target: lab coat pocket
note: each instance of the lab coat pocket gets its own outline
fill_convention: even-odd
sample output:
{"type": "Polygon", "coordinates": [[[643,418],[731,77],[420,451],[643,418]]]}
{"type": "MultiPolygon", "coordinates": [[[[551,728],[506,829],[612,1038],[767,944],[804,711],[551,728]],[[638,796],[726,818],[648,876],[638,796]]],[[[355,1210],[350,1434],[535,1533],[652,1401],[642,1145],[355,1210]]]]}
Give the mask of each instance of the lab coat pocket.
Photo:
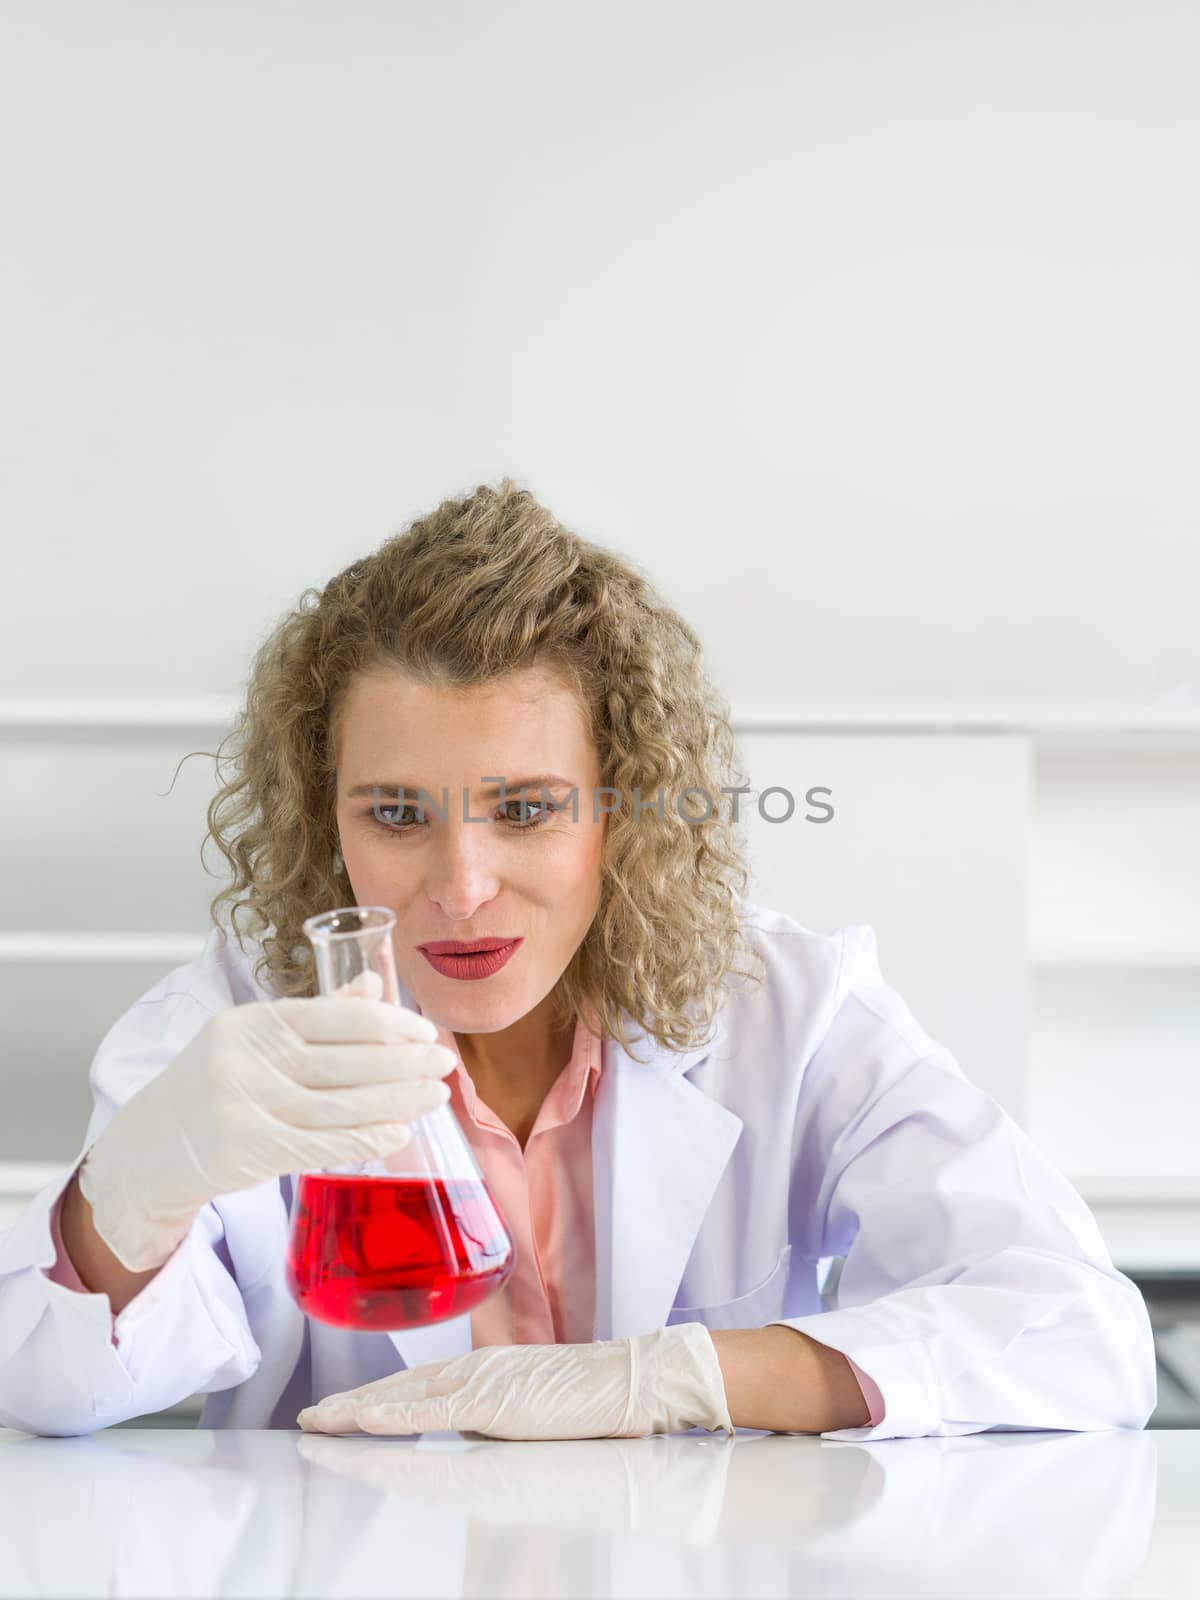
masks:
{"type": "Polygon", "coordinates": [[[666,1326],[687,1322],[701,1322],[711,1330],[759,1327],[782,1315],[783,1301],[788,1279],[788,1269],[792,1247],[789,1242],[783,1248],[774,1267],[765,1279],[753,1289],[734,1299],[706,1306],[674,1306],[667,1318],[666,1326]]]}

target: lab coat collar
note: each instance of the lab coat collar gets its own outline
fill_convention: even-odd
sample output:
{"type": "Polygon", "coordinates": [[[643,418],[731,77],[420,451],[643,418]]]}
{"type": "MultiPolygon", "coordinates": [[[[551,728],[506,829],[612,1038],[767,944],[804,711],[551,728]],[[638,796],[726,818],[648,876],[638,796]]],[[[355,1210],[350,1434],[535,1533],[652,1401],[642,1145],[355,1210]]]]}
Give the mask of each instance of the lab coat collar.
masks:
{"type": "MultiPolygon", "coordinates": [[[[603,1041],[604,1068],[596,1085],[592,1130],[596,1279],[596,1310],[593,1339],[634,1337],[664,1325],[713,1194],[741,1133],[743,1120],[690,1082],[687,1074],[718,1050],[725,1031],[718,1011],[709,1043],[685,1052],[668,1051],[633,1026],[628,1050],[610,1038],[603,1041]]],[[[472,1349],[469,1313],[431,1325],[388,1333],[408,1368],[465,1354],[472,1349]]]]}

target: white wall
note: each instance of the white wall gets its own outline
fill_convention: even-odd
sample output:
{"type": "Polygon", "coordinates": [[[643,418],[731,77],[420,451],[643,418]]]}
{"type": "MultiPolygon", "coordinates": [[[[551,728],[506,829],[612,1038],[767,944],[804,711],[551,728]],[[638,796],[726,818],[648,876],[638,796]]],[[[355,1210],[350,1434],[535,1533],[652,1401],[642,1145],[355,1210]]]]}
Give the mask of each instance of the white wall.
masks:
{"type": "MultiPolygon", "coordinates": [[[[1029,896],[1026,870],[1032,781],[1030,741],[1024,738],[846,734],[810,735],[757,733],[739,739],[750,783],[756,791],[779,785],[795,797],[795,813],[786,821],[766,822],[756,805],[746,805],[747,842],[754,878],[751,895],[826,934],[848,923],[867,923],[875,929],[882,978],[902,996],[925,1031],[954,1054],[965,1073],[1024,1125],[1029,1121],[1028,1040],[1030,1009],[1028,954],[1029,896]],[[804,795],[815,788],[818,803],[806,807],[804,795]]],[[[768,816],[785,816],[787,799],[776,794],[765,807],[768,816]]]]}
{"type": "Polygon", "coordinates": [[[0,685],[49,693],[236,693],[252,643],[294,596],[447,495],[512,472],[575,528],[638,557],[700,630],[730,697],[780,702],[914,696],[1139,699],[1200,689],[1196,636],[1200,326],[1200,10],[1184,0],[1056,0],[1049,5],[697,0],[477,3],[7,0],[0,23],[0,107],[6,241],[0,268],[6,623],[0,637],[0,685]]]}

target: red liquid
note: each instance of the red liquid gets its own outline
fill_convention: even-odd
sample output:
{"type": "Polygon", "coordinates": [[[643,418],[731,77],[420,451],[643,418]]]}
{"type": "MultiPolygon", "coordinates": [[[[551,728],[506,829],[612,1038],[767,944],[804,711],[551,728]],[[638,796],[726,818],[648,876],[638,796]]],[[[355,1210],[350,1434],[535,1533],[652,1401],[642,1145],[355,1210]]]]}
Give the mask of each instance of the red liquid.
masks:
{"type": "Polygon", "coordinates": [[[288,1287],[306,1314],[322,1322],[363,1330],[396,1330],[430,1324],[468,1312],[502,1287],[515,1266],[515,1251],[486,1184],[478,1180],[367,1177],[308,1173],[301,1174],[286,1262],[288,1287]]]}

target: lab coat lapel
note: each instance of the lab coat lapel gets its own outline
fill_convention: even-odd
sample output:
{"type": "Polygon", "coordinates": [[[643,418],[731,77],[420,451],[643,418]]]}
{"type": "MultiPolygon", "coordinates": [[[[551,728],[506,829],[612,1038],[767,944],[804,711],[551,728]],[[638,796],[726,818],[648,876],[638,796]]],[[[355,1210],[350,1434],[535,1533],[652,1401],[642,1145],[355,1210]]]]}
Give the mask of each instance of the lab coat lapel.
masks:
{"type": "MultiPolygon", "coordinates": [[[[664,1325],[717,1184],[740,1135],[743,1120],[688,1082],[686,1074],[714,1051],[722,1035],[719,1013],[711,1043],[684,1053],[664,1050],[635,1027],[628,1051],[611,1038],[603,1041],[604,1065],[597,1084],[593,1113],[592,1140],[596,1272],[595,1339],[632,1337],[664,1325]]],[[[408,1368],[465,1354],[472,1349],[469,1313],[437,1323],[387,1334],[408,1368]]]]}
{"type": "Polygon", "coordinates": [[[690,1083],[685,1075],[715,1049],[722,1032],[718,1015],[717,1030],[709,1045],[682,1054],[663,1050],[639,1032],[631,1047],[640,1061],[611,1039],[604,1042],[605,1064],[597,1085],[592,1136],[596,1255],[596,1293],[595,1340],[636,1336],[664,1325],[717,1184],[740,1135],[743,1120],[690,1083]]]}

